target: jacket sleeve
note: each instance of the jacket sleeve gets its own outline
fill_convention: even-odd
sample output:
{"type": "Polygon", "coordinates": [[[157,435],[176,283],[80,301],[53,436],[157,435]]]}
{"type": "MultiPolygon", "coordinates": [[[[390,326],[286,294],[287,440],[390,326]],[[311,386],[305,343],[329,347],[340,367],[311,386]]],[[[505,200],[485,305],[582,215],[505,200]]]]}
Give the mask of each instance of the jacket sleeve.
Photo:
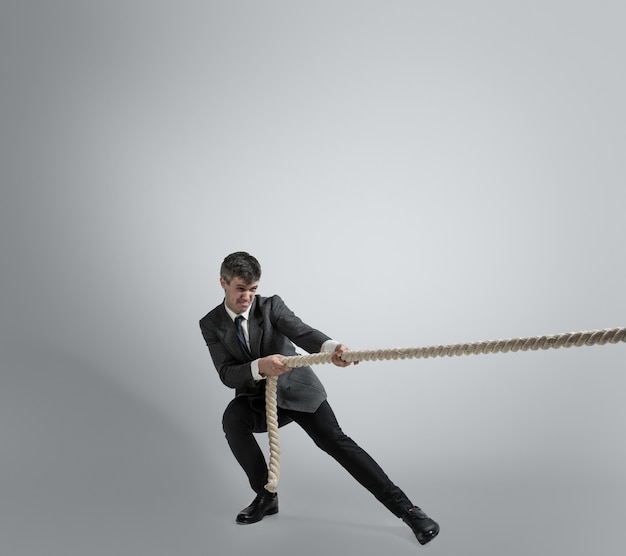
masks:
{"type": "Polygon", "coordinates": [[[271,321],[276,330],[283,334],[296,345],[310,353],[315,353],[319,352],[323,343],[332,338],[305,323],[290,310],[279,296],[275,295],[272,299],[271,321]]]}

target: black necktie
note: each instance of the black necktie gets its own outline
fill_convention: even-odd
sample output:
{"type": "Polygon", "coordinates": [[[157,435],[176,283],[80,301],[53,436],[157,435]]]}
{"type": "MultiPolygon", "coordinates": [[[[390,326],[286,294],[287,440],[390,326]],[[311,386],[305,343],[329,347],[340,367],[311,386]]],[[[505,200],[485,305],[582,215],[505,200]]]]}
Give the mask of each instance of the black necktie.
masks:
{"type": "Polygon", "coordinates": [[[242,326],[242,322],[244,319],[244,317],[240,315],[235,318],[236,331],[239,342],[242,348],[247,355],[251,358],[251,353],[247,345],[244,334],[242,326]]]}

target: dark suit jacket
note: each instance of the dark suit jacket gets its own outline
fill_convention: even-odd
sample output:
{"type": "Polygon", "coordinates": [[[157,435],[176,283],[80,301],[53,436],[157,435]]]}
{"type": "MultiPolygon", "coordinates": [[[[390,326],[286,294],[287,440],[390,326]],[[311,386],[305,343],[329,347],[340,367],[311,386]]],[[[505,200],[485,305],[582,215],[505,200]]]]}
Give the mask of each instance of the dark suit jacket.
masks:
{"type": "MultiPolygon", "coordinates": [[[[310,353],[317,353],[324,342],[330,338],[321,332],[307,325],[288,308],[279,296],[263,297],[256,295],[249,313],[248,327],[252,360],[274,354],[297,355],[293,343],[310,353]]],[[[236,396],[249,396],[260,399],[264,398],[265,380],[255,381],[251,373],[250,359],[239,344],[236,334],[235,326],[222,303],[200,320],[200,328],[208,347],[214,364],[223,383],[227,386],[236,390],[236,396]]],[[[277,403],[279,407],[313,413],[326,398],[326,393],[322,384],[309,366],[294,369],[279,376],[277,388],[277,403]]]]}

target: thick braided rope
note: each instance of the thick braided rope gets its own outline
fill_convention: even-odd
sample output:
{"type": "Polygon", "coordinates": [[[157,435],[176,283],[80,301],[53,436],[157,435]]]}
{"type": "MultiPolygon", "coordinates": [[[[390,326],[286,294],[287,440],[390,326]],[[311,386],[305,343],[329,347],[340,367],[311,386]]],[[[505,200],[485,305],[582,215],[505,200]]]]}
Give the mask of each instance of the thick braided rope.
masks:
{"type": "MultiPolygon", "coordinates": [[[[353,351],[344,352],[342,358],[345,362],[443,357],[524,351],[532,351],[561,348],[611,344],[626,341],[626,327],[606,329],[521,338],[422,347],[353,351]]],[[[266,381],[266,407],[270,454],[270,459],[266,489],[271,492],[276,492],[279,478],[280,456],[280,449],[278,433],[277,404],[276,397],[277,377],[269,377],[266,381]]],[[[305,355],[283,357],[283,363],[292,368],[309,365],[330,363],[333,354],[330,352],[305,355]]]]}
{"type": "Polygon", "coordinates": [[[266,379],[266,389],[265,393],[266,399],[266,420],[269,439],[270,460],[268,471],[268,481],[264,488],[272,493],[276,492],[279,478],[280,464],[280,448],[278,432],[277,402],[276,395],[278,377],[273,376],[266,379]]]}
{"type": "MultiPolygon", "coordinates": [[[[544,350],[553,348],[589,346],[598,344],[617,343],[621,341],[626,341],[626,327],[578,332],[555,335],[508,339],[456,344],[409,348],[396,348],[375,350],[349,351],[343,354],[342,359],[347,362],[421,358],[446,357],[477,354],[502,353],[533,350],[544,350]]],[[[285,357],[283,363],[292,368],[308,365],[330,363],[333,354],[329,352],[285,357]]]]}

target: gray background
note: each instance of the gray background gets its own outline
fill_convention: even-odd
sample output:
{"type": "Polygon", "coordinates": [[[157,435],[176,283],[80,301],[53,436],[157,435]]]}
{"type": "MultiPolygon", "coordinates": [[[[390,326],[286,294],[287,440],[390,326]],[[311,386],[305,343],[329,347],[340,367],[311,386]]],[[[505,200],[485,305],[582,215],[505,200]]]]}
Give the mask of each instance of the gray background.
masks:
{"type": "MultiPolygon", "coordinates": [[[[241,555],[253,546],[255,554],[411,554],[420,549],[411,533],[293,426],[282,429],[281,514],[253,527],[236,527],[233,516],[253,497],[223,438],[219,419],[232,393],[219,382],[196,321],[222,300],[217,268],[226,253],[244,248],[264,264],[260,294],[278,293],[306,321],[356,349],[427,345],[625,326],[624,201],[626,105],[624,9],[623,2],[301,1],[199,2],[82,1],[28,2],[4,0],[0,9],[1,131],[0,280],[0,543],[3,555],[241,555]]],[[[356,368],[317,367],[342,425],[443,528],[429,554],[498,555],[621,555],[625,552],[624,344],[601,347],[420,361],[365,363],[356,368]]]]}

